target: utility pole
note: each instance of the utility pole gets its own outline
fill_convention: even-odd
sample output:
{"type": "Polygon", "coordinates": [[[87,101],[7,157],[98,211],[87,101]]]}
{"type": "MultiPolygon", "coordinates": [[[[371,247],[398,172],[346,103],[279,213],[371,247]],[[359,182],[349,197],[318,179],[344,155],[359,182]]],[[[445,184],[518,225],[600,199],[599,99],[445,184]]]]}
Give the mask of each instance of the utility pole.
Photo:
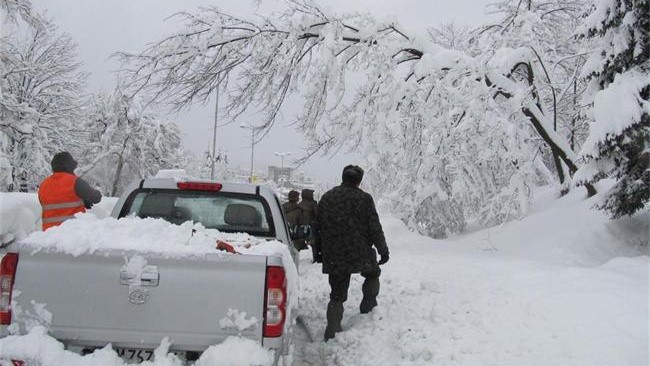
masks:
{"type": "Polygon", "coordinates": [[[253,182],[254,160],[254,153],[255,137],[255,133],[256,127],[249,124],[242,124],[239,128],[247,129],[251,131],[251,152],[250,167],[249,182],[251,183],[253,182]]]}
{"type": "Polygon", "coordinates": [[[250,171],[249,182],[253,184],[253,179],[254,161],[254,154],[255,134],[255,129],[251,127],[251,158],[250,171]]]}
{"type": "Polygon", "coordinates": [[[218,122],[219,102],[219,86],[215,90],[215,105],[214,124],[213,133],[212,146],[211,161],[211,165],[210,180],[214,180],[215,169],[216,151],[216,135],[218,122]]]}

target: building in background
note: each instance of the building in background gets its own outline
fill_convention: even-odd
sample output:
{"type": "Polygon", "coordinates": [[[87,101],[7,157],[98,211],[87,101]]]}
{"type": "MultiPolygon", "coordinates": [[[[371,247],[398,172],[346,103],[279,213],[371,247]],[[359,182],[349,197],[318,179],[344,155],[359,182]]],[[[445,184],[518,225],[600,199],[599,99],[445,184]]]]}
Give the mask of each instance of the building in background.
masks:
{"type": "Polygon", "coordinates": [[[291,176],[294,169],[290,167],[286,167],[268,166],[268,179],[276,182],[279,186],[283,186],[291,182],[291,176]]]}

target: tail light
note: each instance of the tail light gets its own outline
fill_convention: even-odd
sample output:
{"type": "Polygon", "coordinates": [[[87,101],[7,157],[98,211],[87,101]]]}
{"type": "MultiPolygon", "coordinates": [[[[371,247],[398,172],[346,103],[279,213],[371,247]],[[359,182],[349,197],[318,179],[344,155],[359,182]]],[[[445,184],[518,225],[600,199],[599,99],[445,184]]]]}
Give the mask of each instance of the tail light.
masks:
{"type": "Polygon", "coordinates": [[[198,182],[178,182],[177,187],[182,190],[208,191],[216,192],[222,190],[222,183],[198,182]]]}
{"type": "Polygon", "coordinates": [[[7,325],[11,324],[11,305],[12,293],[15,277],[18,260],[18,253],[6,253],[0,262],[0,325],[7,325]]]}
{"type": "Polygon", "coordinates": [[[279,266],[268,266],[266,273],[266,288],[265,305],[264,328],[263,337],[278,337],[282,335],[286,316],[286,306],[287,302],[286,285],[286,275],[283,267],[279,266]]]}

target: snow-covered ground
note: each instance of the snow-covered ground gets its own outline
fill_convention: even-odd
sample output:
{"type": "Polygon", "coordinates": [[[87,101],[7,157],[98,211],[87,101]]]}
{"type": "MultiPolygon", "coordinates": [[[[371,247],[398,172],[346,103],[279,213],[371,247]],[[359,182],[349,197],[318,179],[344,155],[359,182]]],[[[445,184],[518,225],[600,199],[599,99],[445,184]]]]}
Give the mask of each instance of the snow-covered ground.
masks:
{"type": "MultiPolygon", "coordinates": [[[[329,287],[319,265],[310,263],[308,251],[301,252],[299,311],[304,328],[299,328],[293,354],[293,365],[568,365],[642,366],[648,364],[648,224],[650,216],[647,210],[631,218],[610,221],[602,212],[588,209],[595,201],[585,199],[581,189],[557,200],[552,191],[544,190],[539,193],[532,213],[522,220],[446,240],[435,240],[412,233],[399,221],[388,215],[381,215],[392,258],[383,268],[379,305],[371,314],[359,315],[361,276],[353,276],[343,322],[343,332],[327,343],[322,341],[329,287]]],[[[37,328],[30,335],[0,340],[0,355],[13,357],[40,356],[44,365],[123,365],[111,349],[82,357],[71,354],[37,328]]],[[[200,365],[224,365],[269,364],[268,354],[241,339],[232,338],[223,344],[212,347],[200,365]]],[[[150,366],[177,365],[173,357],[164,355],[167,344],[162,342],[157,361],[145,364],[150,366]]],[[[19,205],[6,205],[6,194],[0,194],[0,218],[17,216],[3,212],[7,206],[15,210],[19,205]]]]}

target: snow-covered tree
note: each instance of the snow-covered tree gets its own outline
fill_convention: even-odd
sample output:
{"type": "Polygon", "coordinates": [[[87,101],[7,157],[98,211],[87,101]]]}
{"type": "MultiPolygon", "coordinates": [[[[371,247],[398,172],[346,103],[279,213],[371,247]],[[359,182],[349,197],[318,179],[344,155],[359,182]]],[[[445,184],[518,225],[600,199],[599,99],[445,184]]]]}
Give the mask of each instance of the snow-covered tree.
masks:
{"type": "Polygon", "coordinates": [[[441,24],[438,26],[430,28],[427,31],[428,35],[433,43],[441,46],[447,49],[464,52],[471,53],[472,43],[474,41],[472,37],[472,32],[470,27],[458,25],[453,22],[447,22],[441,24]]]}
{"type": "Polygon", "coordinates": [[[17,190],[22,187],[35,185],[50,172],[49,160],[53,154],[73,144],[76,135],[74,123],[77,118],[82,101],[80,97],[85,80],[85,75],[79,71],[75,44],[69,35],[59,33],[54,26],[30,28],[20,32],[14,32],[0,39],[0,87],[2,91],[0,95],[0,163],[3,167],[0,182],[0,190],[17,190]]]}
{"type": "MultiPolygon", "coordinates": [[[[4,21],[7,23],[17,23],[21,20],[33,28],[41,28],[45,29],[49,26],[49,22],[45,20],[42,16],[34,11],[31,1],[27,0],[0,0],[0,17],[5,19],[0,19],[0,21],[4,21]]],[[[3,31],[7,31],[7,24],[4,24],[3,31]]]]}
{"type": "Polygon", "coordinates": [[[153,174],[160,169],[177,167],[184,162],[180,145],[180,133],[177,127],[148,112],[138,105],[135,98],[125,96],[118,87],[113,95],[97,95],[84,107],[83,92],[84,74],[79,71],[75,44],[69,35],[60,33],[55,26],[33,11],[30,0],[0,0],[0,9],[12,26],[1,40],[0,65],[1,86],[0,105],[0,190],[13,190],[33,188],[51,171],[50,160],[54,153],[64,150],[72,152],[80,162],[78,173],[101,188],[104,193],[115,195],[129,180],[153,174]]]}
{"type": "MultiPolygon", "coordinates": [[[[568,148],[573,151],[581,145],[586,135],[586,125],[582,110],[577,103],[585,87],[579,78],[579,71],[586,58],[574,36],[576,30],[582,19],[586,2],[582,0],[555,0],[551,1],[531,0],[505,0],[490,5],[491,12],[499,17],[497,22],[477,29],[473,46],[479,57],[491,57],[505,48],[517,49],[524,56],[519,68],[512,71],[519,74],[520,78],[529,80],[531,91],[535,98],[540,112],[549,117],[553,130],[570,140],[568,148]]],[[[540,147],[541,155],[551,163],[565,189],[569,189],[569,182],[566,178],[567,172],[555,150],[549,149],[541,142],[540,147]]]]}
{"type": "MultiPolygon", "coordinates": [[[[205,151],[203,154],[197,155],[186,151],[182,160],[184,162],[178,165],[183,166],[189,176],[204,179],[210,179],[212,170],[212,159],[210,151],[205,151]]],[[[227,153],[226,153],[219,149],[215,153],[214,162],[215,160],[214,180],[230,180],[234,175],[229,164],[227,153]]]]}
{"type": "Polygon", "coordinates": [[[438,46],[426,38],[403,33],[397,23],[379,21],[363,14],[339,15],[326,13],[311,2],[289,1],[290,8],[272,19],[249,22],[208,7],[195,14],[180,14],[186,22],[185,29],[154,44],[139,55],[123,54],[125,71],[137,92],[151,92],[155,99],[171,103],[180,108],[197,101],[206,101],[217,87],[229,89],[228,111],[233,118],[250,109],[263,110],[262,128],[271,128],[288,94],[302,92],[305,104],[297,122],[308,140],[310,154],[345,147],[359,149],[367,159],[373,189],[384,197],[392,209],[401,212],[403,220],[427,235],[440,236],[461,230],[468,216],[491,225],[526,213],[531,186],[549,179],[549,172],[537,155],[540,138],[567,167],[570,175],[577,170],[577,158],[564,138],[553,130],[552,119],[540,105],[538,95],[530,92],[537,78],[531,66],[536,58],[531,49],[503,49],[489,57],[477,57],[438,46]]]}
{"type": "Polygon", "coordinates": [[[83,127],[85,134],[79,137],[84,141],[78,153],[81,157],[79,174],[99,186],[104,193],[114,196],[127,184],[133,180],[148,177],[162,169],[183,168],[184,159],[181,144],[180,132],[175,124],[166,121],[154,114],[147,112],[132,98],[126,96],[118,86],[112,95],[96,95],[92,98],[83,127]]]}
{"type": "Polygon", "coordinates": [[[594,182],[606,177],[615,178],[616,184],[606,192],[604,200],[599,207],[610,212],[613,218],[631,214],[645,207],[650,199],[650,100],[650,0],[602,0],[597,3],[595,9],[585,22],[583,34],[594,39],[597,46],[581,72],[590,82],[587,102],[593,105],[589,135],[580,153],[589,161],[574,179],[579,183],[594,182]]]}

